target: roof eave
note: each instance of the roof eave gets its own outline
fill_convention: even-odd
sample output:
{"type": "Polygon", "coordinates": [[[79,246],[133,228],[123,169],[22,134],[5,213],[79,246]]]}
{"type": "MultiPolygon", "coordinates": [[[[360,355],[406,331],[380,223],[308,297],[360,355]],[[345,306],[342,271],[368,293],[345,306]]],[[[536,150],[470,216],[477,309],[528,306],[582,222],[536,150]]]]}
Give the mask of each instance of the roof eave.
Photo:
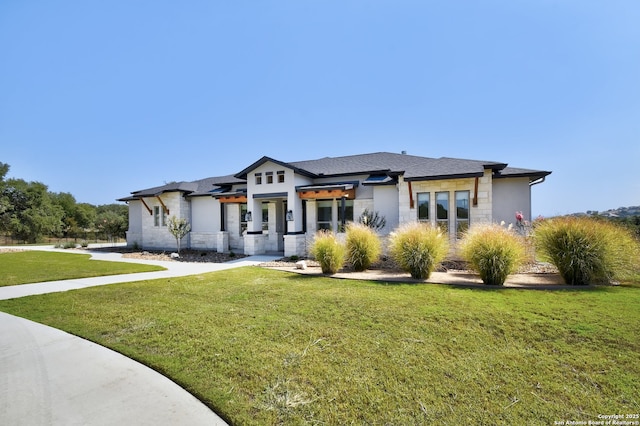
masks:
{"type": "Polygon", "coordinates": [[[405,177],[403,181],[422,181],[443,180],[480,177],[484,176],[484,172],[476,172],[474,173],[465,173],[457,174],[439,175],[427,176],[405,177]]]}
{"type": "Polygon", "coordinates": [[[277,160],[267,156],[263,156],[263,157],[238,173],[234,175],[235,178],[246,180],[249,173],[253,170],[267,162],[272,162],[286,168],[292,169],[296,173],[305,176],[313,178],[317,177],[316,175],[308,171],[294,166],[288,163],[277,160]]]}

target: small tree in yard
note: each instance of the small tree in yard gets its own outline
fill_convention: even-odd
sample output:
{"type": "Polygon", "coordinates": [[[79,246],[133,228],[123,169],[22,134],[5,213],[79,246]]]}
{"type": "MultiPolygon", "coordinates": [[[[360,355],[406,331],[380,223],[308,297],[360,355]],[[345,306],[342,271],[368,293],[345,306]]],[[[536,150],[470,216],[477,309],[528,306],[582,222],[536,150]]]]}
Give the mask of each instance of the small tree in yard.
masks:
{"type": "Polygon", "coordinates": [[[180,252],[180,243],[182,238],[191,230],[191,226],[187,220],[183,218],[179,219],[175,216],[171,216],[168,221],[167,227],[170,233],[175,237],[177,245],[177,249],[178,255],[180,252]]]}

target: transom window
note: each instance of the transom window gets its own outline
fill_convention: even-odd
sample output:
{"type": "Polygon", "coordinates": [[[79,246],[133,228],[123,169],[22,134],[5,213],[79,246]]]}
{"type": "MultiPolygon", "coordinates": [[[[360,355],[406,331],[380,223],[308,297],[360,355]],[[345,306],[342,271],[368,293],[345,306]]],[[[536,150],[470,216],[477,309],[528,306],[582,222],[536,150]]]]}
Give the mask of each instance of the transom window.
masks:
{"type": "Polygon", "coordinates": [[[285,171],[281,170],[283,171],[277,171],[277,179],[278,183],[284,183],[285,181],[285,171]]]}
{"type": "Polygon", "coordinates": [[[273,172],[266,172],[266,183],[269,184],[273,184],[273,172]]]}
{"type": "Polygon", "coordinates": [[[255,184],[257,185],[261,185],[262,183],[262,173],[255,173],[255,184]]]}

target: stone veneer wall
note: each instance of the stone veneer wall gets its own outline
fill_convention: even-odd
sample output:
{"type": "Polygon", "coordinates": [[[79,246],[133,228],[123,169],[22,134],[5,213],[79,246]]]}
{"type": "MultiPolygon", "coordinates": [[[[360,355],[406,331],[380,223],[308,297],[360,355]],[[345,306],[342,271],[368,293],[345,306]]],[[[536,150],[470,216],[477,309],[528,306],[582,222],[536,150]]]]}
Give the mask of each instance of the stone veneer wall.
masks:
{"type": "MultiPolygon", "coordinates": [[[[424,192],[430,193],[430,217],[433,224],[435,224],[435,192],[450,192],[450,218],[449,229],[455,229],[454,223],[455,219],[455,191],[469,191],[470,195],[470,225],[477,223],[492,222],[492,206],[491,202],[492,192],[492,176],[490,170],[485,170],[484,176],[479,179],[477,206],[473,206],[473,202],[475,183],[475,178],[452,179],[432,181],[417,181],[412,182],[413,199],[415,203],[413,208],[410,207],[409,186],[401,177],[399,184],[399,202],[400,224],[417,220],[417,193],[424,192]]],[[[455,238],[455,234],[451,233],[452,238],[455,238]]]]}
{"type": "MultiPolygon", "coordinates": [[[[177,249],[176,243],[175,239],[166,226],[154,226],[154,218],[153,214],[149,215],[147,209],[142,209],[142,231],[143,239],[141,243],[142,247],[147,249],[166,250],[173,250],[177,249]]],[[[169,210],[168,218],[175,215],[179,218],[184,217],[189,218],[189,202],[183,198],[181,193],[174,192],[159,195],[165,205],[169,210]]],[[[147,204],[153,211],[155,206],[163,207],[156,197],[144,198],[147,204]]],[[[182,240],[181,247],[189,247],[189,242],[188,235],[182,240]]]]}

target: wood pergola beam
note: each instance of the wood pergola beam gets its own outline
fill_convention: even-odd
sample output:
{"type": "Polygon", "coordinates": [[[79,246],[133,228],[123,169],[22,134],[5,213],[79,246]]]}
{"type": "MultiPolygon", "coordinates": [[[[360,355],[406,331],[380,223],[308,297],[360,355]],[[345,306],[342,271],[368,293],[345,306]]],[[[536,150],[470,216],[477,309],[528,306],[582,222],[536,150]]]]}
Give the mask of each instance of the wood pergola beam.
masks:
{"type": "Polygon", "coordinates": [[[311,190],[305,191],[303,190],[299,192],[299,198],[303,199],[329,199],[340,198],[344,197],[350,199],[355,199],[355,188],[353,189],[345,190],[341,189],[319,190],[311,190]]]}
{"type": "Polygon", "coordinates": [[[234,195],[230,196],[222,196],[218,198],[219,202],[222,203],[247,203],[247,196],[245,195],[234,195]]]}

